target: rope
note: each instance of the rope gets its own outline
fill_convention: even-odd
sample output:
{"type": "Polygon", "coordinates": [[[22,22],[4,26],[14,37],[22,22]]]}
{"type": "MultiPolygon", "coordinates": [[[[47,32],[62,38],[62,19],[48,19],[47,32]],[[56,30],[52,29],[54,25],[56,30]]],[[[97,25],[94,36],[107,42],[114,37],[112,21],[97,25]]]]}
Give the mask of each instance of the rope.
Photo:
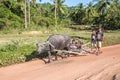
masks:
{"type": "Polygon", "coordinates": [[[51,46],[51,47],[55,48],[55,46],[53,45],[48,41],[45,42],[51,46]]]}

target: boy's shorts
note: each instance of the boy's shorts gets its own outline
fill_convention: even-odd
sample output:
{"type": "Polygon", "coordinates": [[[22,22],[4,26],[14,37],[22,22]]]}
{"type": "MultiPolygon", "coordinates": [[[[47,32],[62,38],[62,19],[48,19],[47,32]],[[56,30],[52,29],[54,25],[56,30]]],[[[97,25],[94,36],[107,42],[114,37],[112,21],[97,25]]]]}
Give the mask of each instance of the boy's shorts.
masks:
{"type": "Polygon", "coordinates": [[[97,47],[96,41],[92,41],[92,47],[97,47]]]}
{"type": "Polygon", "coordinates": [[[97,47],[101,48],[102,46],[102,41],[97,41],[97,47]]]}

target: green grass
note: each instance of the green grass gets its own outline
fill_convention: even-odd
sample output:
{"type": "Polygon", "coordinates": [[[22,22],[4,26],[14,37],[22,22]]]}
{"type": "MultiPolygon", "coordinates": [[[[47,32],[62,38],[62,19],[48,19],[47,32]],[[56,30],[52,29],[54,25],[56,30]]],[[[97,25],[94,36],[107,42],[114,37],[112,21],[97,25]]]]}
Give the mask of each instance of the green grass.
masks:
{"type": "MultiPolygon", "coordinates": [[[[39,42],[43,42],[50,36],[48,35],[55,34],[67,34],[74,37],[75,38],[77,38],[83,41],[84,43],[89,42],[90,42],[90,38],[91,32],[90,30],[74,30],[66,28],[57,28],[56,30],[52,29],[48,30],[49,29],[42,29],[43,34],[18,34],[18,32],[14,32],[10,34],[5,34],[1,32],[0,37],[0,67],[9,65],[19,63],[25,62],[33,59],[37,57],[38,56],[34,55],[34,51],[38,48],[36,48],[36,43],[39,42]],[[44,33],[45,31],[49,31],[49,33],[44,33]]],[[[119,36],[120,32],[120,31],[112,31],[108,32],[105,32],[104,38],[105,37],[103,45],[106,46],[114,45],[116,44],[120,44],[120,34],[119,36]]]]}
{"type": "Polygon", "coordinates": [[[105,37],[103,44],[104,46],[108,46],[118,44],[120,44],[120,31],[111,31],[106,33],[105,32],[105,36],[104,39],[105,37]]]}

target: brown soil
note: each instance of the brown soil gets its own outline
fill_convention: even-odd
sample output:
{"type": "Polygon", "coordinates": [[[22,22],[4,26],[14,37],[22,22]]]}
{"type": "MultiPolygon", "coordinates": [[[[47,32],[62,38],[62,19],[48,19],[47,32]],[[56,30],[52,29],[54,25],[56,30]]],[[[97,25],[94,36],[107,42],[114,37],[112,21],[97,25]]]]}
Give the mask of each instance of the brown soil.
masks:
{"type": "Polygon", "coordinates": [[[87,56],[78,56],[70,57],[66,59],[61,59],[57,61],[55,61],[49,64],[43,64],[45,63],[41,60],[37,60],[20,64],[10,66],[6,67],[0,68],[0,80],[120,80],[120,45],[114,45],[116,46],[111,46],[102,48],[103,53],[98,56],[91,54],[87,56]]]}

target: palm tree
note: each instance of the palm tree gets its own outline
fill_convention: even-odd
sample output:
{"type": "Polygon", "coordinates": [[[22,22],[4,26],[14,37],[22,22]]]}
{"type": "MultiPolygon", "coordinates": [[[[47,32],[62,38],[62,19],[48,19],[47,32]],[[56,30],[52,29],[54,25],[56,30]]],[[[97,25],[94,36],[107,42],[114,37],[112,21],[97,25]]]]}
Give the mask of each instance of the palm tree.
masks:
{"type": "Polygon", "coordinates": [[[107,9],[110,4],[110,1],[112,0],[93,0],[98,2],[97,3],[96,5],[95,3],[95,7],[96,7],[99,14],[99,15],[103,16],[107,14],[107,9]]]}
{"type": "MultiPolygon", "coordinates": [[[[36,8],[36,0],[32,0],[35,8],[36,8]]],[[[43,0],[38,0],[41,2],[43,0]]]]}
{"type": "Polygon", "coordinates": [[[33,0],[34,7],[36,8],[36,0],[33,0]]]}
{"type": "MultiPolygon", "coordinates": [[[[27,0],[17,0],[17,1],[21,6],[21,10],[23,11],[24,15],[24,25],[26,26],[24,26],[26,30],[28,28],[27,23],[27,9],[26,11],[27,7],[27,0]]],[[[29,8],[29,7],[28,6],[28,8],[29,8]]]]}
{"type": "Polygon", "coordinates": [[[89,6],[86,8],[86,14],[88,21],[89,24],[91,21],[92,16],[94,16],[94,8],[91,2],[87,5],[89,6]]]}
{"type": "MultiPolygon", "coordinates": [[[[27,10],[26,9],[27,6],[26,6],[28,2],[28,22],[30,27],[30,0],[24,0],[25,2],[24,3],[26,3],[24,4],[24,10],[25,10],[25,28],[27,28],[27,10]]],[[[36,7],[36,0],[33,0],[33,3],[34,3],[34,7],[36,7]]],[[[23,0],[22,0],[23,1],[23,0]]],[[[41,0],[40,1],[41,1],[41,0]]]]}
{"type": "Polygon", "coordinates": [[[64,9],[65,11],[65,6],[62,4],[66,1],[64,0],[50,0],[52,1],[56,4],[55,5],[53,9],[51,10],[54,10],[55,22],[55,28],[57,25],[57,20],[59,18],[60,20],[60,17],[65,13],[64,9]],[[56,17],[58,16],[58,18],[56,17]]]}
{"type": "Polygon", "coordinates": [[[107,28],[111,29],[115,29],[119,28],[120,24],[120,1],[118,0],[112,0],[111,3],[110,7],[108,9],[108,13],[106,17],[107,21],[106,19],[106,28],[109,29],[107,28]]]}
{"type": "Polygon", "coordinates": [[[120,1],[118,0],[112,0],[111,4],[112,10],[117,12],[118,11],[120,10],[120,1]]]}
{"type": "Polygon", "coordinates": [[[101,2],[100,0],[100,5],[98,9],[98,12],[101,12],[101,15],[103,15],[107,13],[107,8],[109,4],[110,6],[110,2],[107,0],[102,0],[101,2]]]}
{"type": "MultiPolygon", "coordinates": [[[[107,9],[110,4],[110,1],[112,0],[97,0],[98,1],[96,5],[95,6],[98,12],[99,15],[100,16],[95,19],[99,21],[96,22],[102,23],[104,26],[103,22],[104,24],[105,17],[107,14],[107,9]]],[[[95,0],[93,0],[95,1],[97,1],[95,0]]]]}
{"type": "Polygon", "coordinates": [[[93,14],[93,6],[91,2],[88,4],[87,10],[86,8],[87,15],[88,13],[88,18],[91,17],[89,16],[93,14]]]}
{"type": "Polygon", "coordinates": [[[86,9],[86,14],[88,21],[88,23],[92,23],[93,24],[94,23],[94,19],[99,17],[99,15],[96,9],[96,6],[93,5],[91,1],[88,5],[88,7],[86,9]]]}
{"type": "Polygon", "coordinates": [[[75,6],[75,10],[71,13],[70,14],[71,20],[78,24],[83,24],[83,19],[85,16],[85,10],[82,3],[80,3],[76,8],[75,6]]]}

